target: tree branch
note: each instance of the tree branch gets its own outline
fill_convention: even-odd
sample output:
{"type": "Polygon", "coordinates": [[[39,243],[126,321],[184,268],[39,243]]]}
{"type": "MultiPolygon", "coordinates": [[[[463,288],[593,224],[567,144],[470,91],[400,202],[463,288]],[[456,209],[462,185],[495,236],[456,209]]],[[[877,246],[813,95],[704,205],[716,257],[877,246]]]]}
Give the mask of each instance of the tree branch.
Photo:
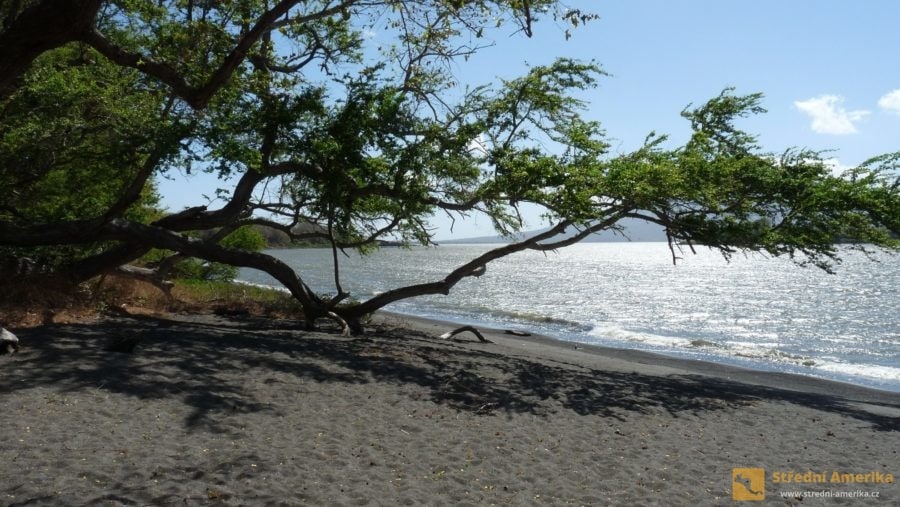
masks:
{"type": "Polygon", "coordinates": [[[102,239],[123,241],[176,251],[182,254],[207,260],[231,265],[258,269],[269,274],[285,286],[311,316],[322,307],[322,302],[306,285],[288,265],[273,257],[260,253],[228,248],[194,238],[185,237],[169,230],[158,227],[131,222],[121,219],[115,219],[103,227],[102,239]]]}
{"type": "Polygon", "coordinates": [[[448,294],[451,288],[464,278],[481,272],[481,268],[485,267],[489,262],[517,252],[526,250],[535,246],[541,241],[551,238],[563,232],[572,223],[564,220],[545,232],[523,241],[511,244],[491,250],[457,268],[440,281],[414,285],[399,288],[384,292],[360,304],[342,309],[342,315],[351,318],[358,318],[399,300],[430,294],[448,294]]]}
{"type": "Polygon", "coordinates": [[[218,67],[209,77],[205,83],[199,86],[191,86],[180,73],[167,63],[154,60],[145,55],[128,51],[112,42],[97,30],[91,30],[81,35],[81,39],[109,59],[122,66],[136,69],[161,81],[193,108],[197,110],[203,110],[215,94],[231,77],[248,55],[251,48],[267,33],[282,26],[309,22],[336,14],[360,1],[358,0],[346,0],[334,6],[309,14],[278,21],[300,2],[300,0],[282,0],[259,17],[253,27],[242,35],[233,48],[218,67]]]}

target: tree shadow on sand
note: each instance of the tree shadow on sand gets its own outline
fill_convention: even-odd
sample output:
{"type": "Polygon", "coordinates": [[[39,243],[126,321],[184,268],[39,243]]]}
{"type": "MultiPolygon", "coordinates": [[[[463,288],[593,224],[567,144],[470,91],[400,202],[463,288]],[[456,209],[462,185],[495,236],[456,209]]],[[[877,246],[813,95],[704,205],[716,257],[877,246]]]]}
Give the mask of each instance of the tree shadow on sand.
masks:
{"type": "MultiPolygon", "coordinates": [[[[185,425],[221,431],[217,424],[221,414],[278,411],[278,407],[256,401],[236,375],[222,375],[232,370],[269,379],[276,373],[318,382],[362,384],[373,382],[418,386],[430,401],[477,414],[524,413],[543,415],[562,410],[622,419],[629,413],[649,413],[662,410],[674,416],[713,410],[737,409],[762,401],[783,402],[838,414],[864,421],[880,431],[900,431],[900,418],[862,409],[855,403],[834,395],[807,393],[754,385],[698,375],[657,376],[590,369],[578,366],[506,356],[465,343],[440,341],[415,331],[381,328],[369,338],[350,338],[286,329],[286,322],[251,318],[178,321],[147,317],[114,318],[88,325],[52,325],[18,332],[24,346],[21,355],[0,360],[0,396],[14,396],[17,390],[46,386],[62,392],[96,388],[144,399],[176,397],[192,409],[185,425]],[[104,347],[121,336],[141,337],[136,351],[132,355],[107,351],[104,347]]],[[[900,403],[866,402],[890,412],[900,410],[900,403]]]]}

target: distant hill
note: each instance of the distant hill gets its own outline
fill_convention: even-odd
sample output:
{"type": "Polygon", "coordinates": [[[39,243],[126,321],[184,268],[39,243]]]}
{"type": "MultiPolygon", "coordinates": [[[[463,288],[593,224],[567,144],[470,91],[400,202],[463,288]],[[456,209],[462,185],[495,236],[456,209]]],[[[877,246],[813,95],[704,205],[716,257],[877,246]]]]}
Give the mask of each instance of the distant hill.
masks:
{"type": "MultiPolygon", "coordinates": [[[[266,248],[302,248],[330,247],[330,243],[326,239],[319,237],[313,237],[298,241],[294,241],[284,231],[263,225],[252,225],[253,229],[260,233],[266,241],[266,248]]],[[[310,223],[302,223],[295,225],[292,229],[292,233],[297,234],[318,233],[327,234],[327,229],[319,225],[310,223]]],[[[376,242],[381,246],[398,246],[400,243],[394,241],[384,240],[380,240],[376,242]]]]}
{"type": "MultiPolygon", "coordinates": [[[[299,246],[325,246],[329,244],[325,239],[319,238],[310,238],[299,243],[293,242],[289,236],[283,231],[263,225],[254,225],[253,228],[263,236],[266,241],[266,248],[287,248],[299,246]]],[[[292,232],[296,234],[302,234],[314,232],[319,232],[324,233],[328,231],[324,228],[314,224],[306,223],[294,225],[292,232]]]]}
{"type": "MultiPolygon", "coordinates": [[[[590,236],[582,241],[589,243],[636,242],[655,242],[666,241],[665,233],[661,227],[641,220],[633,219],[624,219],[619,222],[625,227],[625,236],[609,231],[605,231],[590,236]]],[[[509,243],[509,239],[494,235],[441,241],[436,241],[439,244],[509,243]]],[[[518,238],[525,239],[532,237],[546,231],[547,228],[518,234],[518,238]]],[[[570,229],[558,239],[575,235],[574,229],[570,229]]]]}

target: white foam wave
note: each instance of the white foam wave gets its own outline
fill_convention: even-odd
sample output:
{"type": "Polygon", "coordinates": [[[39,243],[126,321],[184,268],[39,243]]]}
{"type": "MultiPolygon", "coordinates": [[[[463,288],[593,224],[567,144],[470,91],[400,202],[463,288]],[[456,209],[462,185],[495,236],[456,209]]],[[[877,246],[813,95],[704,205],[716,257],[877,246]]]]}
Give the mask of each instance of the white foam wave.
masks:
{"type": "Polygon", "coordinates": [[[847,363],[836,357],[830,356],[813,357],[800,354],[792,354],[779,349],[780,342],[765,342],[731,341],[724,343],[719,343],[698,339],[690,339],[630,331],[613,324],[605,323],[596,325],[588,334],[602,341],[613,341],[638,343],[652,348],[679,351],[701,351],[712,355],[747,359],[822,372],[852,377],[863,377],[893,383],[900,383],[900,367],[847,363]]]}
{"type": "Polygon", "coordinates": [[[691,347],[693,341],[685,338],[674,337],[629,331],[619,326],[607,323],[595,325],[589,332],[589,334],[602,340],[615,340],[622,341],[637,342],[651,346],[662,347],[691,347]]]}
{"type": "Polygon", "coordinates": [[[816,368],[824,371],[856,377],[861,376],[896,383],[900,382],[900,368],[888,366],[861,364],[855,364],[838,361],[823,361],[816,364],[816,368]]]}
{"type": "Polygon", "coordinates": [[[282,292],[288,293],[290,292],[285,286],[260,283],[251,282],[243,280],[237,279],[233,279],[234,283],[244,285],[261,288],[275,290],[282,292]]]}

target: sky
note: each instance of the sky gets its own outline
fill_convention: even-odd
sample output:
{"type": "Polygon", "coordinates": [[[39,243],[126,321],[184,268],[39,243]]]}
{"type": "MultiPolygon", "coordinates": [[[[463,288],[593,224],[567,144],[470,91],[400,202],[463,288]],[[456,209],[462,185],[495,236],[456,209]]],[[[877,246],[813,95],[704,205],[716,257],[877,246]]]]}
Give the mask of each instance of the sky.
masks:
{"type": "MultiPolygon", "coordinates": [[[[873,156],[900,150],[900,0],[773,0],[735,1],[719,0],[567,0],[566,5],[599,14],[601,18],[572,31],[569,41],[564,36],[564,27],[548,19],[535,25],[532,39],[507,27],[490,34],[496,44],[451,69],[463,84],[480,85],[523,75],[529,66],[546,64],[561,56],[598,62],[611,76],[602,78],[598,87],[580,96],[589,103],[585,117],[602,122],[615,155],[637,149],[651,131],[670,135],[673,143],[683,143],[689,135],[689,124],[678,114],[689,104],[699,105],[732,85],[738,94],[764,93],[763,105],[769,113],[739,122],[742,129],[757,135],[764,150],[778,153],[792,146],[834,151],[827,155],[837,167],[852,167],[873,156]]],[[[206,202],[198,194],[212,195],[219,182],[207,175],[186,178],[175,174],[173,179],[159,182],[164,204],[174,211],[206,202]]],[[[439,239],[491,235],[490,223],[486,218],[456,222],[451,232],[449,221],[438,215],[433,222],[439,239]]],[[[529,224],[538,227],[535,210],[529,224]]]]}

